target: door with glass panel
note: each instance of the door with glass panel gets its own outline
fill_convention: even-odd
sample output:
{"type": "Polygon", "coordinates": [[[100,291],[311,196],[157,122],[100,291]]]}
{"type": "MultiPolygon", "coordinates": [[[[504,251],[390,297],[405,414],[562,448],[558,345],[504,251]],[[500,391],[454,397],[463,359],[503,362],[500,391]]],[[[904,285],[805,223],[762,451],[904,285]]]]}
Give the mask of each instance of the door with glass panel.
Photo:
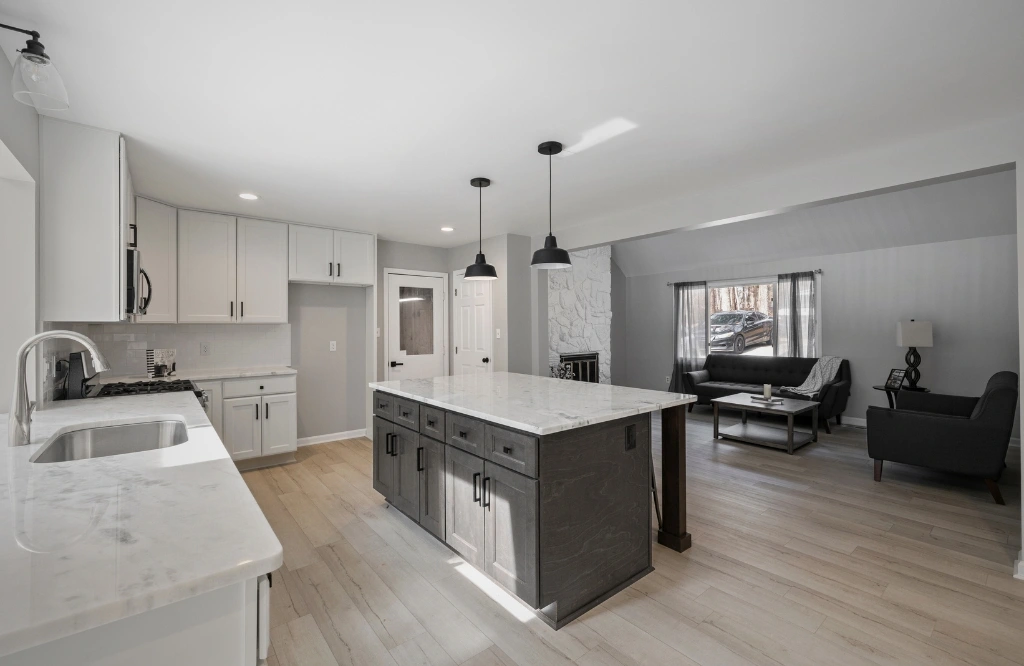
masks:
{"type": "Polygon", "coordinates": [[[446,336],[446,323],[447,314],[445,298],[446,283],[443,277],[435,276],[392,273],[387,275],[387,331],[385,373],[387,380],[423,378],[447,375],[446,336]]]}
{"type": "Polygon", "coordinates": [[[465,270],[453,272],[453,343],[454,351],[453,374],[475,374],[487,372],[491,369],[492,344],[491,325],[492,312],[491,289],[492,281],[464,279],[465,270]]]}

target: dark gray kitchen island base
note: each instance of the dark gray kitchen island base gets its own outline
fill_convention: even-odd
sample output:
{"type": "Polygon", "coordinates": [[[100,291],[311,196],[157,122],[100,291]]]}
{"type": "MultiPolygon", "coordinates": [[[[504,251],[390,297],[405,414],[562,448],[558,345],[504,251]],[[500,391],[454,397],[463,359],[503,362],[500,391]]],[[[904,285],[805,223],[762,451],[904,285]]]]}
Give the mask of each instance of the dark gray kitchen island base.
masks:
{"type": "MultiPolygon", "coordinates": [[[[393,505],[448,545],[466,561],[535,610],[543,621],[558,629],[652,571],[651,420],[647,413],[539,436],[377,390],[374,396],[374,487],[393,505]]],[[[664,466],[662,483],[665,505],[659,541],[679,551],[690,546],[685,526],[685,480],[685,406],[663,409],[664,466]]]]}

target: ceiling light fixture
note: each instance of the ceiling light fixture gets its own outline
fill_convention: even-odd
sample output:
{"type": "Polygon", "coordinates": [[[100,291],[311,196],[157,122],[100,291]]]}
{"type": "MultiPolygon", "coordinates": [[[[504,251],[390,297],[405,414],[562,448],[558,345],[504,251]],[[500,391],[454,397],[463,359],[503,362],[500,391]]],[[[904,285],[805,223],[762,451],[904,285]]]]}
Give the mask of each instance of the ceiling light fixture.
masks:
{"type": "Polygon", "coordinates": [[[556,239],[552,233],[552,156],[560,153],[563,147],[561,143],[554,141],[548,141],[538,145],[538,153],[549,156],[549,233],[544,242],[544,247],[534,253],[531,264],[536,269],[558,269],[571,268],[571,262],[569,254],[566,250],[558,248],[556,239]]]}
{"type": "Polygon", "coordinates": [[[38,32],[27,30],[0,23],[0,28],[30,35],[25,48],[18,51],[18,56],[14,63],[14,72],[12,82],[12,92],[15,100],[40,110],[50,110],[63,111],[69,108],[68,96],[62,78],[45,51],[38,32]]]}
{"type": "Polygon", "coordinates": [[[241,193],[237,196],[245,200],[255,200],[259,199],[258,195],[251,193],[241,193]]]}
{"type": "Polygon", "coordinates": [[[497,274],[494,267],[486,262],[485,256],[482,250],[482,189],[489,186],[491,182],[488,178],[479,177],[471,179],[471,185],[479,189],[479,251],[473,264],[467,267],[464,277],[465,280],[497,280],[497,274]]]}
{"type": "Polygon", "coordinates": [[[441,231],[444,232],[453,232],[455,228],[448,226],[443,226],[445,227],[441,227],[441,231]]]}

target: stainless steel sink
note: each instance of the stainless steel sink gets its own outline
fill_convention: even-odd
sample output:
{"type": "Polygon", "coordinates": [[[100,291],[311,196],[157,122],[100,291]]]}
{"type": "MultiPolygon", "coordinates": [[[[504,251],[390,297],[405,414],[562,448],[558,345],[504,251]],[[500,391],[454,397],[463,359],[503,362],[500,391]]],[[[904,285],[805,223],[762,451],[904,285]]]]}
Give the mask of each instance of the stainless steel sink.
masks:
{"type": "Polygon", "coordinates": [[[87,427],[62,433],[51,440],[30,458],[30,462],[39,463],[47,463],[71,461],[131,453],[171,447],[188,441],[188,433],[184,422],[175,420],[158,421],[115,425],[91,428],[87,427]]]}

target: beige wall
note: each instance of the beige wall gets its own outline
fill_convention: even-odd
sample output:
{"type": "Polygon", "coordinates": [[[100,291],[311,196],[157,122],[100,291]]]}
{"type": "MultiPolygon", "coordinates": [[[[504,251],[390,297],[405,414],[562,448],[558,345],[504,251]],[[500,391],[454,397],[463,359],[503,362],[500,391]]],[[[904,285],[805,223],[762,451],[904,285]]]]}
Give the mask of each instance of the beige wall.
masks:
{"type": "Polygon", "coordinates": [[[302,438],[357,430],[366,427],[365,359],[366,355],[366,290],[362,288],[291,283],[289,287],[289,320],[291,328],[291,365],[297,370],[298,414],[298,438],[302,438]],[[337,342],[337,352],[328,351],[330,340],[337,342]]]}

